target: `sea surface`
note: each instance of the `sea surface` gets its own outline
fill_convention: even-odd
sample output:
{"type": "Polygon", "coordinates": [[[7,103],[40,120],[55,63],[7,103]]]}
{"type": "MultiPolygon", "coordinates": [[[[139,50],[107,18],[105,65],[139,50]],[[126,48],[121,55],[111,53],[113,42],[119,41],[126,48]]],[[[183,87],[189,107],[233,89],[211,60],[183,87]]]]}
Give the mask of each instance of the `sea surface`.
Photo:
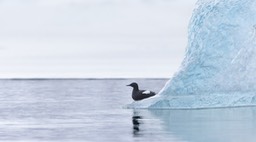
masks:
{"type": "Polygon", "coordinates": [[[256,107],[237,108],[215,109],[185,110],[135,110],[122,108],[127,104],[132,103],[131,94],[132,89],[126,86],[128,84],[134,81],[138,82],[141,88],[153,90],[157,92],[165,85],[166,79],[68,79],[29,79],[31,80],[21,79],[17,80],[0,80],[0,142],[44,142],[141,142],[239,142],[255,142],[256,138],[255,134],[256,130],[256,107]]]}

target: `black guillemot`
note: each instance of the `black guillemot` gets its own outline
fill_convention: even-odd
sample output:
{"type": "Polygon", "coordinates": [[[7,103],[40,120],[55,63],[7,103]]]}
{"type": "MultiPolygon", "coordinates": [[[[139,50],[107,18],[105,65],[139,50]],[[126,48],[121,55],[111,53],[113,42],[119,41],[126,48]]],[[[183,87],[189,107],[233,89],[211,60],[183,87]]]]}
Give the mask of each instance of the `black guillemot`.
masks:
{"type": "Polygon", "coordinates": [[[156,93],[152,91],[144,90],[139,90],[138,84],[134,82],[126,86],[130,86],[133,87],[132,96],[133,100],[137,101],[145,99],[153,96],[157,94],[156,93]]]}

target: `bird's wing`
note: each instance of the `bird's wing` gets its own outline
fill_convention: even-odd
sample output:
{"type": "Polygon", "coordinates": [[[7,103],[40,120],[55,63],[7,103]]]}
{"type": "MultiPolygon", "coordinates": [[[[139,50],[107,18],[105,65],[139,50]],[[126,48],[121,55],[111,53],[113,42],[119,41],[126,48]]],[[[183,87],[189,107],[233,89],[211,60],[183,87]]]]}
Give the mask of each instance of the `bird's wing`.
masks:
{"type": "Polygon", "coordinates": [[[146,90],[141,93],[147,95],[150,94],[150,91],[148,90],[146,90]]]}

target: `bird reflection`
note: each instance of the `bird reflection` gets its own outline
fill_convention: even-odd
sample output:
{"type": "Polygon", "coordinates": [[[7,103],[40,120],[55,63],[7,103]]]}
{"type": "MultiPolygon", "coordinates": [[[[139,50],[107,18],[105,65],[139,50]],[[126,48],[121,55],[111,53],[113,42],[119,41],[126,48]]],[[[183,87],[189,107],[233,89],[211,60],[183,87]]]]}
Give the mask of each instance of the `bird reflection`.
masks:
{"type": "Polygon", "coordinates": [[[134,136],[138,136],[139,135],[140,127],[141,122],[139,121],[143,118],[140,116],[135,112],[134,111],[132,119],[133,127],[133,132],[134,136]]]}

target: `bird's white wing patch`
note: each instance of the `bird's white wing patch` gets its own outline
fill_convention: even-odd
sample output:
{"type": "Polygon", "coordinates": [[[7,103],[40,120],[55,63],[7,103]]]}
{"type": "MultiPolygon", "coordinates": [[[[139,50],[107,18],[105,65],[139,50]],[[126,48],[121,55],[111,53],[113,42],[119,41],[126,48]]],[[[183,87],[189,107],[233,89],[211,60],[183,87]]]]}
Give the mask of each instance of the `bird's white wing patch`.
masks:
{"type": "Polygon", "coordinates": [[[143,94],[150,94],[150,92],[151,91],[147,90],[143,92],[141,93],[143,94]]]}

